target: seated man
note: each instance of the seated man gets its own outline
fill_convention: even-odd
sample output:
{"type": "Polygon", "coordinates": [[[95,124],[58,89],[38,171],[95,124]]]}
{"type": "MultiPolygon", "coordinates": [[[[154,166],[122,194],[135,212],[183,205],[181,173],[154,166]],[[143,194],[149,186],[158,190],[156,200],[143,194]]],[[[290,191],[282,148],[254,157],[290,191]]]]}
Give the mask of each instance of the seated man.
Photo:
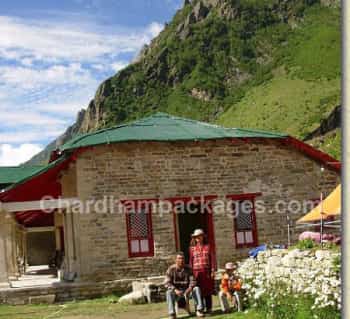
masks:
{"type": "Polygon", "coordinates": [[[241,289],[241,282],[238,277],[234,273],[235,265],[231,262],[225,264],[225,271],[222,277],[220,288],[219,297],[221,308],[224,313],[230,312],[230,303],[237,307],[240,312],[240,304],[236,304],[240,300],[236,300],[235,293],[236,292],[241,289]]]}
{"type": "Polygon", "coordinates": [[[176,256],[175,264],[169,267],[166,273],[165,285],[167,289],[166,295],[168,307],[168,310],[170,318],[175,319],[176,317],[175,303],[179,301],[184,298],[186,302],[186,310],[190,315],[189,306],[189,299],[192,295],[197,309],[196,313],[197,317],[204,317],[203,312],[203,305],[200,291],[199,287],[196,286],[196,282],[193,275],[192,270],[189,266],[185,265],[185,260],[183,252],[179,252],[176,256]]]}

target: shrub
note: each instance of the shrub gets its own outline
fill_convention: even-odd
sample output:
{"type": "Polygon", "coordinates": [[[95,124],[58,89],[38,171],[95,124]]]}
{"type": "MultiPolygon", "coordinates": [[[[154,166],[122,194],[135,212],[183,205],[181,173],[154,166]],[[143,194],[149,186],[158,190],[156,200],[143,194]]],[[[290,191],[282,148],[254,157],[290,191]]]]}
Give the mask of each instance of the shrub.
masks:
{"type": "Polygon", "coordinates": [[[303,250],[307,249],[311,249],[315,247],[316,247],[316,242],[309,238],[306,239],[301,240],[297,243],[296,247],[299,249],[303,250]]]}

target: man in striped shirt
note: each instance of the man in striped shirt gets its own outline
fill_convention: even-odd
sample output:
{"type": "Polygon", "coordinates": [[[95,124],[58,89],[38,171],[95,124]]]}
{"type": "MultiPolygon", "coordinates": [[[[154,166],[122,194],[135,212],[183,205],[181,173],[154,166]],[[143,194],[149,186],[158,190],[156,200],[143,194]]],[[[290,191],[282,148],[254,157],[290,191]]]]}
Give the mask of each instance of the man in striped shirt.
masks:
{"type": "Polygon", "coordinates": [[[176,256],[175,264],[169,267],[166,273],[165,287],[168,289],[166,294],[168,306],[169,317],[172,319],[176,319],[176,302],[181,303],[184,299],[186,312],[187,311],[190,315],[189,300],[192,295],[195,303],[196,313],[197,317],[204,317],[203,312],[203,305],[200,290],[196,285],[196,282],[192,270],[189,266],[185,265],[185,260],[183,252],[179,252],[176,256]]]}

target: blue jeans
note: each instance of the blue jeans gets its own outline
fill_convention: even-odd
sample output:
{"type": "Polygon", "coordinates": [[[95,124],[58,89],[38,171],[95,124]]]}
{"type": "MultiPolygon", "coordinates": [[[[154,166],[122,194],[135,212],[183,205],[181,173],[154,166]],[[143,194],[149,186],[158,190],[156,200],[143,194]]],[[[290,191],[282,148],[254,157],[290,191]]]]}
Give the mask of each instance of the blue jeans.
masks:
{"type": "MultiPolygon", "coordinates": [[[[177,301],[178,301],[180,297],[176,295],[175,291],[171,290],[167,290],[166,295],[167,302],[168,306],[168,311],[169,315],[173,315],[176,314],[176,310],[175,305],[177,301]]],[[[195,305],[195,308],[200,311],[203,311],[203,304],[201,296],[200,288],[198,287],[194,287],[189,297],[193,297],[195,305]]]]}

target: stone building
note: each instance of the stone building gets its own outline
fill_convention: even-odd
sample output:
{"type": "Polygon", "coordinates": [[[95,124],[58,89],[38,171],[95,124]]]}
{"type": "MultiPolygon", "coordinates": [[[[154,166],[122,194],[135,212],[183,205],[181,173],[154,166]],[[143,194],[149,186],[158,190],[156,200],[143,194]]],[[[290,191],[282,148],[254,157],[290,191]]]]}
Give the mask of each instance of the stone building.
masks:
{"type": "MultiPolygon", "coordinates": [[[[53,214],[49,215],[31,211],[19,213],[10,216],[1,222],[3,229],[1,233],[9,232],[16,239],[10,241],[13,249],[7,249],[8,253],[15,251],[11,257],[7,256],[7,260],[15,261],[10,266],[10,278],[17,278],[22,274],[27,266],[38,265],[48,265],[50,260],[55,252],[54,218],[53,214]]],[[[19,166],[0,166],[0,192],[5,190],[13,185],[30,177],[41,171],[46,166],[39,166],[21,165],[19,166]]]]}
{"type": "MultiPolygon", "coordinates": [[[[293,206],[301,202],[318,199],[321,191],[326,195],[340,183],[340,163],[331,157],[288,135],[254,130],[225,128],[161,113],[127,124],[79,136],[70,141],[53,154],[51,163],[31,176],[14,184],[0,194],[3,211],[7,211],[6,224],[18,224],[17,214],[29,213],[34,220],[42,216],[39,211],[43,206],[52,208],[57,245],[57,249],[64,249],[63,278],[73,280],[77,283],[102,282],[162,275],[178,249],[187,251],[191,232],[196,228],[203,228],[208,235],[208,240],[215,249],[217,266],[221,269],[226,261],[246,256],[248,250],[263,243],[288,244],[287,223],[293,223],[306,212],[293,206]],[[65,205],[55,199],[60,198],[67,199],[65,205]],[[80,212],[74,211],[79,206],[80,212]],[[45,201],[39,202],[45,196],[45,201]]],[[[5,243],[16,243],[16,237],[8,235],[5,239],[4,223],[0,223],[0,280],[4,283],[15,269],[19,251],[12,253],[12,263],[6,262],[11,248],[3,249],[5,243]]],[[[293,243],[297,235],[294,229],[290,235],[293,243]]]]}

